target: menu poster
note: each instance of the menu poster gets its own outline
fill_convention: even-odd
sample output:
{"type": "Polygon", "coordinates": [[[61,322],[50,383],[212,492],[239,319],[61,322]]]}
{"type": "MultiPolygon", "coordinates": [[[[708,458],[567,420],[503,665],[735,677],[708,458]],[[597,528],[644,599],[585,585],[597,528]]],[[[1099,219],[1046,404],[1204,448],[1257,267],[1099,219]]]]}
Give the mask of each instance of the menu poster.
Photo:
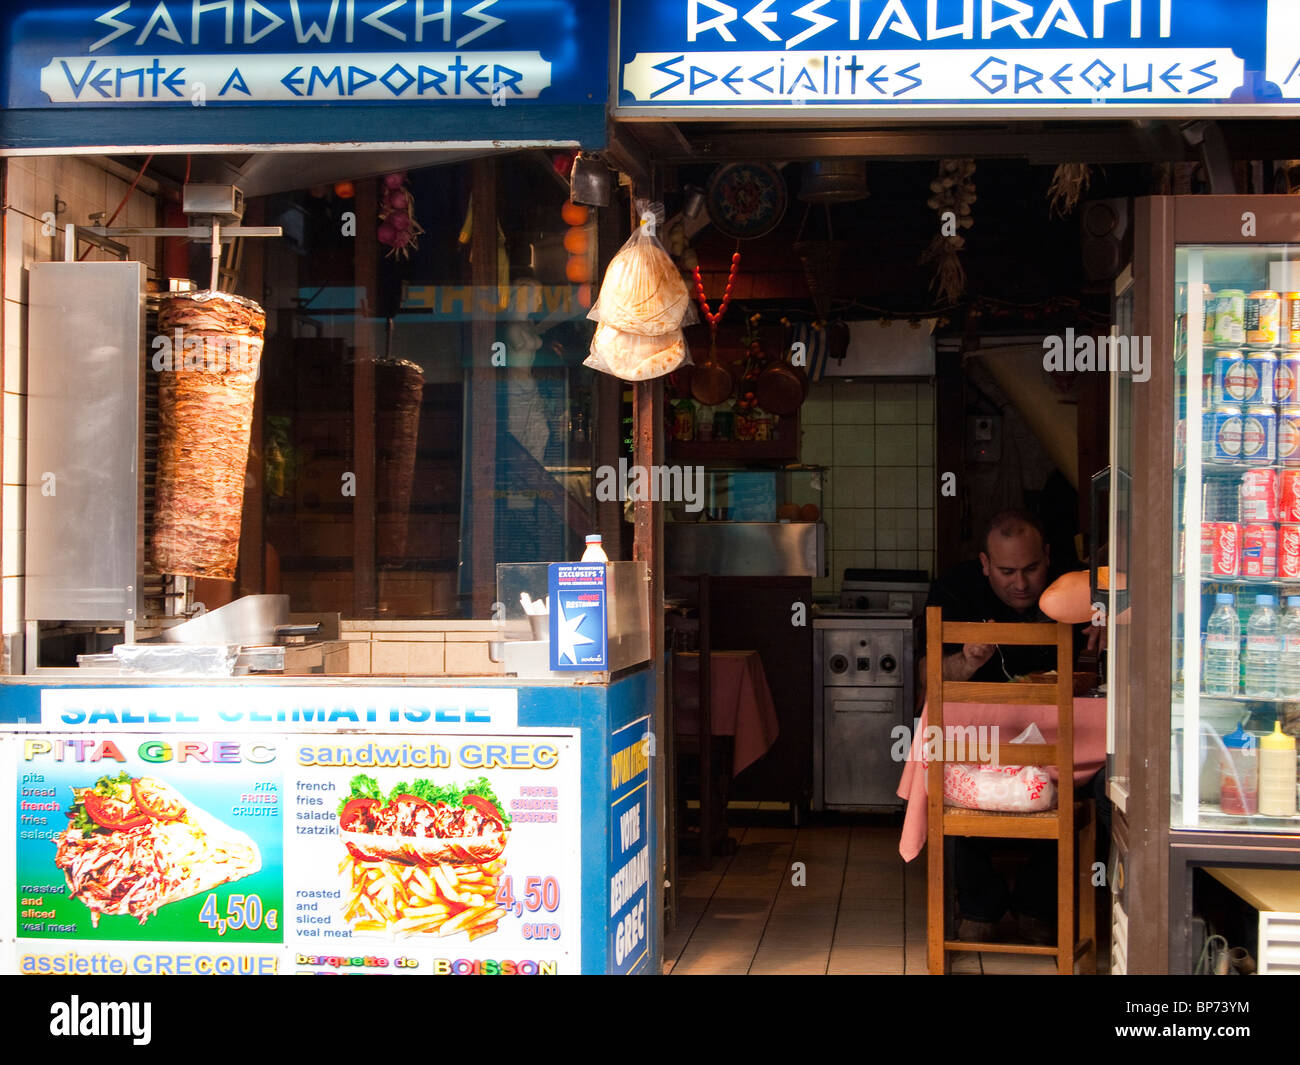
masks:
{"type": "Polygon", "coordinates": [[[381,974],[486,975],[548,975],[580,972],[580,768],[577,732],[559,735],[351,736],[299,738],[287,791],[286,935],[294,970],[381,974]]]}
{"type": "Polygon", "coordinates": [[[279,943],[282,937],[282,829],[279,743],[268,737],[150,734],[72,734],[16,736],[11,743],[17,755],[15,906],[18,939],[209,943],[279,943]]]}

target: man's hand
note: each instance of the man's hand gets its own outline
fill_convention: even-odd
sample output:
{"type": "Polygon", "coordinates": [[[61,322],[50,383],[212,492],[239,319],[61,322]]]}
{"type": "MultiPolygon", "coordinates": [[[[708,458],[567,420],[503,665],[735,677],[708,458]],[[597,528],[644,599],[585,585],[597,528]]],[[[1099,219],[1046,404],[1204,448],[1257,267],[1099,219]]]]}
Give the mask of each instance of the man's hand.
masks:
{"type": "Polygon", "coordinates": [[[1086,649],[1091,652],[1099,652],[1107,649],[1107,628],[1103,626],[1096,626],[1087,624],[1087,640],[1086,649]]]}
{"type": "Polygon", "coordinates": [[[962,650],[944,658],[943,663],[943,675],[946,680],[967,681],[989,660],[998,647],[994,644],[968,644],[963,645],[962,650]]]}

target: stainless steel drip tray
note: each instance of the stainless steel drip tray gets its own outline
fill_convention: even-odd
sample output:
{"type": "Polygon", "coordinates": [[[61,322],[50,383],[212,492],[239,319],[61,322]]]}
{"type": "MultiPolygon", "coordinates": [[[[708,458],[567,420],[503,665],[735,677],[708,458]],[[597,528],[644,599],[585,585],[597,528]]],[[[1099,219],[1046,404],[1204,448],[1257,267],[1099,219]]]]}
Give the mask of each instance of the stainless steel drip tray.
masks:
{"type": "Polygon", "coordinates": [[[155,644],[120,645],[120,653],[81,654],[77,656],[78,667],[94,673],[128,676],[242,676],[250,673],[283,672],[285,647],[276,645],[257,646],[243,645],[155,644]]]}

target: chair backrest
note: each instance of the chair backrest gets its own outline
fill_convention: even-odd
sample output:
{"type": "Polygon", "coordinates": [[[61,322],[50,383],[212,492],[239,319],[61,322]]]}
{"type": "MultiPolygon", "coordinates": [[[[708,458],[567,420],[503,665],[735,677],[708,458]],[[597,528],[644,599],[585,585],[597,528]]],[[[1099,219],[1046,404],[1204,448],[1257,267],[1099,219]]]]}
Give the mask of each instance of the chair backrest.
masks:
{"type": "Polygon", "coordinates": [[[926,784],[930,800],[942,807],[944,762],[970,763],[979,761],[977,749],[970,758],[952,759],[944,721],[944,702],[1056,705],[1058,716],[1057,741],[1052,744],[1020,744],[1000,743],[989,752],[997,765],[1056,765],[1058,769],[1058,808],[1069,811],[1073,805],[1073,637],[1071,625],[1064,623],[943,622],[941,607],[931,606],[926,611],[926,664],[928,725],[939,730],[942,758],[930,762],[926,784]],[[944,680],[942,673],[944,644],[1054,645],[1057,649],[1057,683],[995,683],[944,680]]]}

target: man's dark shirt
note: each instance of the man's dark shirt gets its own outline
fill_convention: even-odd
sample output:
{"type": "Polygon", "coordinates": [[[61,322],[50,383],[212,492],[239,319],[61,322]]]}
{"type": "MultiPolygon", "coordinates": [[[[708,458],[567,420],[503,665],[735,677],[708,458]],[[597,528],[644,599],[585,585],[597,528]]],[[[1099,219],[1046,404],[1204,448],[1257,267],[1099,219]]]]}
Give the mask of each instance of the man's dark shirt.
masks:
{"type": "MultiPolygon", "coordinates": [[[[954,567],[932,583],[926,605],[942,607],[944,621],[1044,622],[1050,620],[1036,606],[1023,614],[997,598],[977,559],[954,567]]],[[[969,679],[974,682],[1002,682],[1031,672],[1056,670],[1056,647],[999,645],[990,658],[969,679]]],[[[926,647],[925,618],[922,614],[918,657],[924,656],[926,647]]],[[[945,645],[943,650],[945,657],[962,650],[962,644],[945,645]]],[[[1048,585],[1061,574],[1049,567],[1048,585]]]]}

